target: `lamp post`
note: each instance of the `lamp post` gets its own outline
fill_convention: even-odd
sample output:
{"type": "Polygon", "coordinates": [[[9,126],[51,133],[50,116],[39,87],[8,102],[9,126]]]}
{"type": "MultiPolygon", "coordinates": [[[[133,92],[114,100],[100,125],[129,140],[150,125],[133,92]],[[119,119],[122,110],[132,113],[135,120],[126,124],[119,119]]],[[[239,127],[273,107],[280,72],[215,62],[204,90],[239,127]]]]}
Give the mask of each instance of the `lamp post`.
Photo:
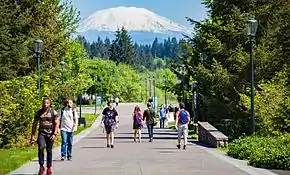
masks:
{"type": "Polygon", "coordinates": [[[197,88],[197,83],[195,80],[192,84],[193,94],[193,108],[194,116],[197,120],[197,123],[199,121],[198,118],[197,102],[197,93],[196,86],[197,88]]]}
{"type": "Polygon", "coordinates": [[[37,86],[39,96],[40,94],[40,83],[41,85],[40,80],[41,77],[40,72],[40,55],[42,51],[43,41],[41,39],[37,39],[36,41],[35,39],[34,46],[34,50],[37,56],[37,65],[38,77],[38,81],[37,86]]]}
{"type": "Polygon", "coordinates": [[[156,82],[154,74],[152,78],[153,84],[153,104],[155,111],[156,109],[156,91],[155,90],[156,82]]]}
{"type": "Polygon", "coordinates": [[[184,94],[184,90],[185,86],[184,87],[185,83],[185,74],[186,68],[184,64],[182,65],[181,66],[182,81],[182,99],[184,103],[185,99],[183,98],[185,98],[184,94]]]}
{"type": "Polygon", "coordinates": [[[165,102],[165,106],[167,107],[167,79],[166,75],[163,76],[164,80],[164,87],[165,87],[164,91],[165,95],[164,93],[165,100],[164,98],[165,102]]]}
{"type": "Polygon", "coordinates": [[[98,76],[98,80],[101,84],[101,107],[102,105],[103,96],[102,87],[102,76],[100,76],[102,75],[98,76]]]}
{"type": "Polygon", "coordinates": [[[97,114],[97,93],[96,82],[98,79],[98,78],[95,74],[94,79],[95,93],[95,114],[97,114]]]}
{"type": "Polygon", "coordinates": [[[254,134],[255,130],[255,121],[254,104],[254,71],[253,54],[253,45],[256,33],[258,27],[258,23],[256,19],[250,18],[251,19],[247,20],[246,24],[247,32],[248,37],[249,35],[250,43],[250,69],[251,85],[250,84],[251,92],[251,112],[252,126],[252,130],[254,134]]]}
{"type": "Polygon", "coordinates": [[[62,68],[62,84],[64,84],[64,69],[66,65],[66,63],[63,59],[60,63],[60,64],[62,68]]]}

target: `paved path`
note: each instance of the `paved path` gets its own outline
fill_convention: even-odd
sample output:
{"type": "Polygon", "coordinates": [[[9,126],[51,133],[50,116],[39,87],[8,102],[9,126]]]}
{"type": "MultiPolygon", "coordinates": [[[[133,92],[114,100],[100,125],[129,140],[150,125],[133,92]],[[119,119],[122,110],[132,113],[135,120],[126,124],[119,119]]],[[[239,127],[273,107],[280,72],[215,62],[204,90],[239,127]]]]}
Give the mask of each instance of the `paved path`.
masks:
{"type": "MultiPolygon", "coordinates": [[[[105,142],[104,135],[101,128],[94,125],[91,132],[82,136],[83,137],[79,142],[74,145],[73,156],[73,161],[67,161],[63,162],[59,161],[59,155],[55,154],[54,158],[53,167],[55,175],[94,175],[98,174],[105,175],[112,175],[116,174],[121,175],[176,175],[176,174],[189,175],[195,174],[202,175],[246,175],[250,174],[257,175],[262,175],[273,174],[268,171],[254,168],[247,166],[245,162],[241,161],[237,161],[227,157],[217,150],[200,146],[197,144],[189,144],[187,150],[180,150],[176,149],[176,133],[167,129],[155,129],[154,141],[151,143],[148,142],[146,128],[143,132],[143,143],[133,143],[132,133],[131,115],[134,105],[132,104],[122,104],[118,109],[120,116],[120,126],[116,132],[115,148],[105,148],[105,142]]],[[[36,174],[38,167],[36,159],[11,174],[36,174]]]]}

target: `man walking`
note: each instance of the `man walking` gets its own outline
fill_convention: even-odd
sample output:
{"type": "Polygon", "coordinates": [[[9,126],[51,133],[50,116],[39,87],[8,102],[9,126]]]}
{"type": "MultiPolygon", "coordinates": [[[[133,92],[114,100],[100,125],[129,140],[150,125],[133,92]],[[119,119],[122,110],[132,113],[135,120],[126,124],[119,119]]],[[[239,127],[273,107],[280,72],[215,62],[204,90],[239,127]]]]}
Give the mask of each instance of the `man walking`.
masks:
{"type": "Polygon", "coordinates": [[[65,102],[65,107],[61,108],[59,112],[60,124],[60,128],[62,141],[61,146],[61,160],[64,161],[66,157],[67,159],[68,160],[72,160],[72,148],[74,131],[78,130],[77,129],[78,119],[78,115],[76,111],[73,107],[73,101],[69,99],[68,98],[65,102]]]}
{"type": "Polygon", "coordinates": [[[47,175],[51,175],[52,173],[52,152],[53,144],[58,132],[59,124],[59,119],[57,115],[57,112],[51,108],[51,100],[47,97],[45,97],[42,102],[42,109],[39,110],[35,113],[34,120],[32,128],[31,143],[32,145],[35,141],[35,131],[36,133],[37,124],[39,123],[38,133],[38,137],[37,141],[38,145],[38,156],[40,168],[39,169],[38,175],[44,175],[45,171],[44,164],[44,148],[46,148],[47,156],[47,175]]]}
{"type": "Polygon", "coordinates": [[[188,133],[188,125],[190,121],[190,116],[189,112],[184,109],[185,107],[184,103],[182,102],[179,104],[180,110],[176,112],[176,126],[178,130],[178,139],[177,148],[180,149],[181,147],[181,137],[183,134],[184,144],[183,149],[186,149],[188,133]]]}
{"type": "Polygon", "coordinates": [[[160,121],[160,128],[164,128],[164,126],[166,118],[166,110],[165,105],[162,105],[162,106],[159,111],[160,121]]]}
{"type": "Polygon", "coordinates": [[[153,140],[153,128],[155,124],[156,120],[157,114],[154,109],[151,108],[151,103],[148,102],[147,105],[147,109],[144,111],[143,116],[143,121],[146,121],[146,123],[148,131],[149,138],[149,142],[152,142],[153,140]]]}
{"type": "Polygon", "coordinates": [[[119,98],[117,97],[116,96],[115,101],[116,106],[118,106],[119,102],[119,98]]]}

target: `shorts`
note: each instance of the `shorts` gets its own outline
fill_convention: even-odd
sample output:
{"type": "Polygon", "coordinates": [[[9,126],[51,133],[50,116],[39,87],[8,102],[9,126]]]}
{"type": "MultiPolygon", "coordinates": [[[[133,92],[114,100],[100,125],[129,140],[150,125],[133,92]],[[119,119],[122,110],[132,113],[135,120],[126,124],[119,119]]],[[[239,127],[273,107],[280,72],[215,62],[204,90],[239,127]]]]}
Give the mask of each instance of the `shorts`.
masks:
{"type": "Polygon", "coordinates": [[[184,138],[188,136],[188,124],[178,124],[178,138],[182,138],[181,137],[183,134],[183,138],[184,138]]]}
{"type": "Polygon", "coordinates": [[[105,129],[107,134],[111,134],[109,133],[114,132],[115,126],[116,125],[105,125],[105,129]]]}

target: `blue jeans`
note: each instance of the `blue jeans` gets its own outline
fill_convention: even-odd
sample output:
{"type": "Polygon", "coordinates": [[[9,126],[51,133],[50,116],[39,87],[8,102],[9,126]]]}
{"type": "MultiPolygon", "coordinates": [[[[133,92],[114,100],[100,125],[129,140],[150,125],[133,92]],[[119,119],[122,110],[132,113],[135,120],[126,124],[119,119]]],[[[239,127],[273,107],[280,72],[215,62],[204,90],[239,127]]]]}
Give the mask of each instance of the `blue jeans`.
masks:
{"type": "Polygon", "coordinates": [[[73,136],[73,132],[61,131],[62,144],[61,145],[61,157],[66,157],[66,154],[68,158],[71,158],[72,156],[72,152],[73,136]]]}
{"type": "Polygon", "coordinates": [[[153,124],[147,124],[148,133],[149,137],[149,139],[153,139],[153,124]]]}

